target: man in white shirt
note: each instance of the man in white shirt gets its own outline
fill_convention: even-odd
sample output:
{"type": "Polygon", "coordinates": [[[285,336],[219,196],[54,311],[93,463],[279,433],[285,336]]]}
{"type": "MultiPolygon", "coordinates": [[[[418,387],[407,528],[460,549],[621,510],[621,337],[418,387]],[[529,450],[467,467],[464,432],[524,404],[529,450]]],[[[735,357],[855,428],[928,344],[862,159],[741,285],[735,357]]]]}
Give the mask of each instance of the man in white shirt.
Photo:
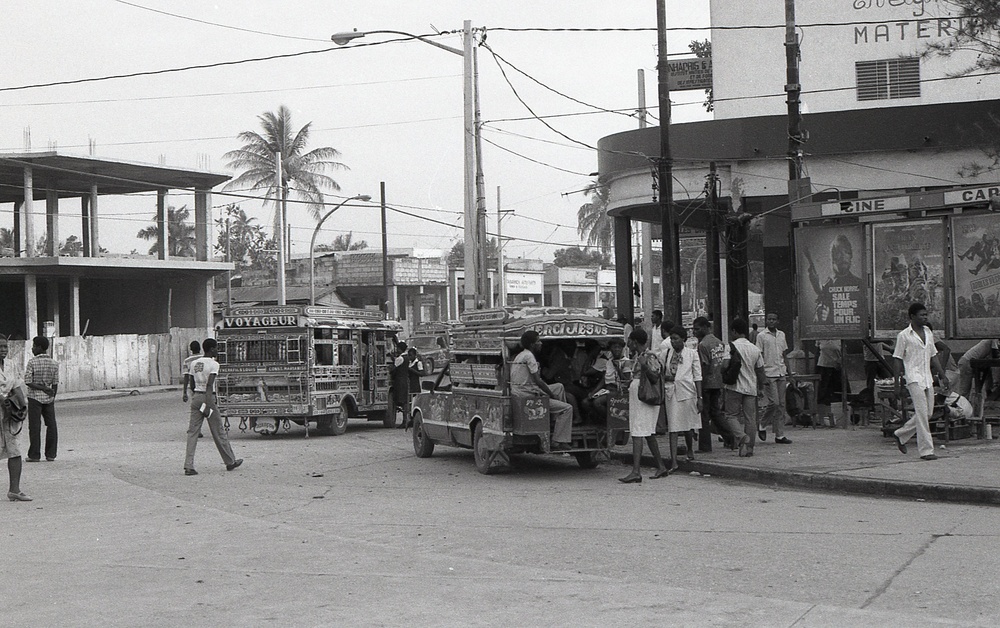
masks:
{"type": "Polygon", "coordinates": [[[900,398],[900,376],[905,375],[906,385],[913,403],[913,414],[905,424],[893,432],[896,444],[901,453],[907,453],[906,442],[916,434],[918,451],[922,460],[936,460],[933,440],[929,428],[929,417],[934,405],[933,377],[932,370],[937,373],[941,387],[946,388],[950,385],[937,357],[933,333],[927,325],[927,309],[922,303],[913,303],[908,310],[910,325],[897,335],[894,356],[896,371],[896,395],[900,398]]]}
{"type": "MultiPolygon", "coordinates": [[[[742,433],[734,432],[733,436],[739,448],[739,456],[750,457],[753,453],[757,429],[757,397],[760,396],[764,378],[763,360],[759,349],[747,339],[749,327],[746,321],[737,317],[731,324],[732,344],[739,353],[741,364],[738,380],[735,384],[724,384],[724,408],[730,425],[742,427],[742,433]]],[[[723,361],[723,372],[728,367],[732,357],[728,346],[723,361]]]]}
{"type": "Polygon", "coordinates": [[[194,468],[194,456],[203,421],[207,419],[212,437],[228,471],[232,471],[243,463],[243,459],[237,459],[223,430],[221,418],[216,403],[216,380],[220,367],[216,359],[218,354],[217,341],[213,338],[208,338],[202,344],[204,355],[191,362],[189,374],[192,384],[193,392],[191,398],[184,471],[187,476],[199,475],[194,468]]]}
{"type": "Polygon", "coordinates": [[[771,424],[776,444],[791,444],[792,441],[784,436],[784,426],[786,421],[785,396],[787,385],[787,371],[785,357],[789,350],[784,332],[777,328],[778,318],[777,313],[767,313],[764,331],[758,333],[755,344],[761,350],[764,367],[765,378],[763,387],[764,393],[764,410],[759,427],[758,435],[762,441],[766,440],[766,425],[771,424]]]}

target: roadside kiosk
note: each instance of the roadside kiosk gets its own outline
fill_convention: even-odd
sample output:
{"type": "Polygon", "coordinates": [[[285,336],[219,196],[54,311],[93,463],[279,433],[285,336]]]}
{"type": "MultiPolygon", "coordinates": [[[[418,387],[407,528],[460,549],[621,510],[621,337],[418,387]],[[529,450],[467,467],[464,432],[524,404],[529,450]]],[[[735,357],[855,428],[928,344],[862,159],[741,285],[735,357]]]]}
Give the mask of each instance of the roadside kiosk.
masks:
{"type": "Polygon", "coordinates": [[[310,422],[314,422],[321,433],[343,434],[350,418],[378,419],[391,428],[394,417],[388,410],[390,353],[402,328],[398,322],[385,320],[381,311],[313,306],[254,306],[225,310],[218,334],[220,371],[217,381],[218,403],[221,414],[227,418],[240,418],[240,430],[250,429],[263,435],[274,435],[283,424],[286,429],[293,423],[304,426],[308,437],[310,422]]]}
{"type": "MultiPolygon", "coordinates": [[[[416,396],[412,404],[414,453],[419,457],[430,457],[436,444],[473,449],[476,469],[485,475],[507,469],[511,466],[511,454],[530,453],[537,454],[568,453],[552,450],[548,397],[523,398],[511,395],[509,382],[511,361],[519,351],[521,334],[529,330],[538,331],[543,344],[562,342],[574,345],[592,341],[605,348],[612,339],[623,339],[624,329],[621,324],[598,317],[593,309],[549,308],[501,308],[471,312],[462,316],[463,326],[455,330],[452,359],[430,387],[416,396]],[[450,385],[441,386],[445,374],[450,378],[450,385]]],[[[570,453],[584,469],[596,467],[614,444],[623,444],[628,438],[628,394],[612,394],[606,418],[573,425],[570,453]]]]}

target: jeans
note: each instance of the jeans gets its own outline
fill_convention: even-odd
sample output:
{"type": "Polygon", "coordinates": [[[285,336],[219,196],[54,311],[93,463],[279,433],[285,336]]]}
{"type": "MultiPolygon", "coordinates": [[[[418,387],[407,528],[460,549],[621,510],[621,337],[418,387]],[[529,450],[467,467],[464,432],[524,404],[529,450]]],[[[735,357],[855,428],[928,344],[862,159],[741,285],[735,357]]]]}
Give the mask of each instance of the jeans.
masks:
{"type": "Polygon", "coordinates": [[[184,468],[193,470],[195,451],[203,423],[206,419],[201,410],[202,404],[206,404],[213,409],[212,415],[207,419],[212,437],[219,452],[225,464],[230,465],[236,462],[236,458],[228,439],[223,431],[222,420],[216,405],[214,395],[208,395],[203,392],[194,392],[190,399],[190,405],[189,426],[187,432],[186,454],[184,468]]]}
{"type": "Polygon", "coordinates": [[[39,460],[41,456],[41,427],[43,418],[46,429],[46,434],[44,451],[46,459],[55,459],[57,454],[57,447],[58,433],[54,407],[54,402],[45,404],[29,398],[28,407],[29,448],[27,458],[34,460],[39,460]]]}
{"type": "Polygon", "coordinates": [[[745,443],[748,452],[753,453],[757,435],[756,396],[742,394],[728,388],[725,392],[725,413],[727,422],[732,428],[735,441],[737,445],[744,441],[743,437],[746,436],[745,443]]]}

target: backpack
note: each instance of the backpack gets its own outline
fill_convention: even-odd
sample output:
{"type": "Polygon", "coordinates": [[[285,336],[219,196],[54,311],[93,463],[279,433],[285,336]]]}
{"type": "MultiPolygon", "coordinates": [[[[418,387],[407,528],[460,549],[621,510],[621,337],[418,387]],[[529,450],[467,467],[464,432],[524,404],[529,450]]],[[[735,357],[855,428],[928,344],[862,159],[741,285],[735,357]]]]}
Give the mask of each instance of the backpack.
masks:
{"type": "Polygon", "coordinates": [[[722,369],[722,379],[724,384],[733,385],[737,383],[742,365],[742,357],[734,343],[730,343],[730,364],[722,369]]]}
{"type": "Polygon", "coordinates": [[[640,375],[638,390],[638,397],[641,402],[651,405],[660,405],[663,401],[663,384],[662,379],[663,367],[656,355],[650,352],[646,352],[637,359],[640,375]]]}

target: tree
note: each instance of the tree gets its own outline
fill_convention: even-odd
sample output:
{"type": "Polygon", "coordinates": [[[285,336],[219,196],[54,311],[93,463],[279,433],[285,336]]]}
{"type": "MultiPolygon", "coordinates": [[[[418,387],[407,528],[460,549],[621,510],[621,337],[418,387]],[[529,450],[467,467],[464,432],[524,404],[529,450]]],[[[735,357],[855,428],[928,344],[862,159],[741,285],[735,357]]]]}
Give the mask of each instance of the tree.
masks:
{"type": "MultiPolygon", "coordinates": [[[[340,156],[339,151],[331,147],[322,147],[306,152],[312,122],[307,123],[297,131],[293,131],[290,110],[282,104],[276,112],[266,112],[258,117],[263,132],[245,131],[236,136],[244,143],[242,147],[224,154],[223,158],[229,160],[228,167],[240,172],[238,176],[227,184],[224,189],[265,190],[265,201],[277,203],[288,198],[290,193],[308,202],[313,217],[318,221],[321,216],[324,200],[323,189],[340,191],[339,183],[325,173],[330,171],[348,169],[346,165],[334,160],[340,156]],[[275,153],[281,153],[282,180],[280,190],[275,181],[275,153]]],[[[275,211],[274,233],[278,232],[279,218],[283,217],[275,211]]]]}
{"type": "Polygon", "coordinates": [[[579,247],[569,247],[554,251],[554,264],[559,267],[584,267],[605,266],[609,264],[609,255],[597,250],[585,250],[579,247]]]}
{"type": "MultiPolygon", "coordinates": [[[[178,209],[173,207],[167,207],[167,225],[168,249],[170,257],[195,257],[195,227],[187,222],[190,217],[190,211],[186,205],[178,209]]],[[[141,239],[154,242],[149,250],[148,255],[158,255],[161,249],[158,227],[155,223],[158,218],[154,215],[153,219],[154,224],[139,231],[135,236],[141,239]]]]}
{"type": "Polygon", "coordinates": [[[277,245],[275,239],[267,236],[261,225],[256,224],[256,218],[248,216],[244,210],[235,204],[229,204],[224,210],[224,216],[216,219],[218,237],[215,250],[234,263],[237,273],[249,270],[273,271],[276,266],[275,250],[277,245]]]}
{"type": "MultiPolygon", "coordinates": [[[[711,59],[712,53],[711,41],[707,40],[699,41],[696,40],[689,43],[689,49],[699,58],[706,58],[711,59]]],[[[706,101],[702,104],[707,112],[714,112],[714,97],[713,88],[705,88],[706,101]]]]}
{"type": "MultiPolygon", "coordinates": [[[[464,251],[465,253],[464,240],[459,239],[454,245],[448,255],[448,265],[451,267],[462,267],[464,264],[464,251]]],[[[499,248],[497,238],[487,239],[487,262],[489,265],[496,266],[499,255],[499,248]]]]}
{"type": "Polygon", "coordinates": [[[580,207],[577,214],[579,236],[586,239],[587,244],[592,246],[596,245],[604,257],[610,257],[614,241],[613,220],[607,213],[609,199],[609,188],[594,180],[584,189],[584,194],[590,197],[590,201],[580,207]]]}
{"type": "Polygon", "coordinates": [[[83,255],[83,242],[78,239],[76,235],[69,235],[60,248],[60,255],[69,256],[83,255]]]}
{"type": "Polygon", "coordinates": [[[345,234],[340,234],[336,236],[331,244],[321,244],[316,246],[316,251],[320,252],[339,251],[351,251],[362,250],[368,248],[368,243],[364,240],[353,241],[353,232],[349,232],[345,234]]]}
{"type": "Polygon", "coordinates": [[[13,232],[10,228],[0,228],[0,256],[15,256],[15,246],[13,232]]]}

